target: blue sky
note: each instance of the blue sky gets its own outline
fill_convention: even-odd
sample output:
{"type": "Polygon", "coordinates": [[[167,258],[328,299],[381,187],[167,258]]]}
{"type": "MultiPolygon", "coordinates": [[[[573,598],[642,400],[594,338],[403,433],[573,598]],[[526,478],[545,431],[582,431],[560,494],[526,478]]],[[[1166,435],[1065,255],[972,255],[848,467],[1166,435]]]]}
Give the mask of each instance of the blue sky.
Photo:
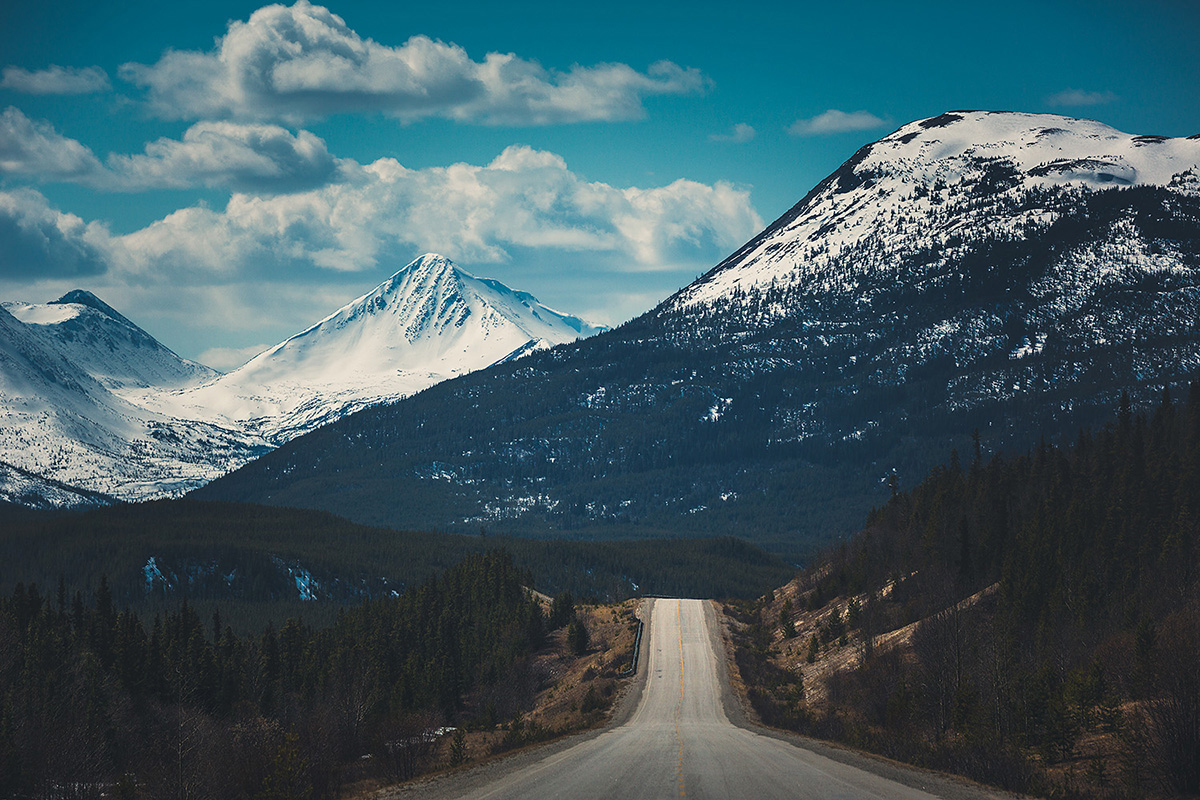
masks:
{"type": "Polygon", "coordinates": [[[611,324],[630,318],[687,283],[785,210],[862,145],[909,121],[957,108],[1022,110],[1096,118],[1126,132],[1179,136],[1200,133],[1197,42],[1200,14],[1192,2],[826,3],[456,3],[340,3],[266,7],[252,2],[155,3],[4,4],[0,23],[0,299],[44,301],[77,286],[91,289],[180,353],[227,369],[370,289],[423,251],[444,252],[470,271],[532,292],[549,305],[611,324]]]}

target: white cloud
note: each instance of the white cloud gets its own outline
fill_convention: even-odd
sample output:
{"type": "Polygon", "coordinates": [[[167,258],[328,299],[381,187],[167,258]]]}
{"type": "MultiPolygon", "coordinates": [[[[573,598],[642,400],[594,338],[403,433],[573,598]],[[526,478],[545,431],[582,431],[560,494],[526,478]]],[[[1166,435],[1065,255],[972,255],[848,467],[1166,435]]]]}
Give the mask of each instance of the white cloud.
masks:
{"type": "MultiPolygon", "coordinates": [[[[358,295],[423,251],[443,252],[478,274],[499,278],[569,312],[584,308],[601,321],[621,321],[648,307],[735,249],[764,226],[744,187],[679,180],[662,187],[618,187],[577,176],[559,155],[513,145],[487,164],[408,169],[391,158],[364,165],[340,161],[338,182],[299,192],[266,196],[234,194],[224,208],[185,207],[133,233],[114,237],[104,226],[52,208],[44,196],[29,188],[0,194],[0,286],[11,295],[16,288],[35,302],[83,285],[119,308],[138,309],[132,318],[180,352],[191,356],[212,347],[235,348],[290,336],[358,295]]],[[[229,367],[243,354],[213,352],[201,360],[229,367]]]]}
{"type": "Polygon", "coordinates": [[[108,269],[110,240],[107,229],[97,223],[86,223],[77,216],[59,211],[51,207],[44,196],[33,190],[22,189],[9,192],[0,192],[0,279],[37,279],[97,275],[108,269]]]}
{"type": "Polygon", "coordinates": [[[1045,97],[1045,103],[1052,107],[1081,107],[1107,104],[1116,101],[1117,97],[1112,91],[1088,91],[1069,88],[1045,97]]]}
{"type": "Polygon", "coordinates": [[[611,265],[634,271],[674,268],[681,263],[710,263],[763,227],[746,191],[725,183],[707,185],[682,179],[658,188],[621,188],[581,179],[558,155],[512,145],[486,166],[461,164],[410,171],[392,158],[341,172],[344,181],[306,192],[270,197],[234,195],[222,212],[202,207],[184,208],[120,240],[132,267],[149,280],[156,274],[176,280],[208,280],[221,276],[307,271],[364,271],[388,260],[393,252],[436,251],[466,263],[504,263],[518,250],[585,253],[607,259],[611,265]]]}
{"type": "Polygon", "coordinates": [[[788,129],[789,133],[796,136],[814,136],[829,135],[846,132],[867,131],[888,125],[888,120],[864,110],[852,112],[846,112],[835,109],[830,109],[814,117],[796,120],[788,129]]]}
{"type": "Polygon", "coordinates": [[[91,150],[75,140],[62,136],[49,123],[31,120],[18,109],[10,106],[0,116],[0,174],[28,175],[50,180],[91,181],[103,173],[103,168],[91,150]]]}
{"type": "Polygon", "coordinates": [[[31,94],[44,95],[65,95],[95,93],[109,90],[111,86],[109,79],[105,71],[97,67],[77,68],[52,65],[45,70],[31,71],[15,66],[6,67],[0,79],[0,88],[31,94]]]}
{"type": "Polygon", "coordinates": [[[729,133],[723,134],[711,134],[709,137],[710,141],[719,142],[744,143],[750,141],[755,137],[756,133],[755,129],[750,125],[746,123],[737,123],[732,128],[729,133]]]}
{"type": "Polygon", "coordinates": [[[133,191],[158,188],[218,187],[253,193],[276,193],[313,188],[335,180],[341,164],[355,165],[333,158],[323,140],[306,130],[293,134],[280,126],[223,122],[199,122],[189,128],[180,140],[161,138],[148,144],[142,154],[110,155],[103,166],[91,150],[78,141],[61,135],[47,122],[30,120],[19,110],[11,106],[0,115],[0,174],[24,175],[45,181],[69,181],[113,191],[133,191]]]}
{"type": "Polygon", "coordinates": [[[227,122],[201,122],[190,127],[180,140],[163,138],[147,145],[144,154],[111,156],[107,161],[115,184],[127,188],[169,187],[180,188],[199,185],[254,192],[291,191],[322,185],[333,179],[337,170],[337,161],[328,151],[324,141],[308,131],[300,131],[295,135],[276,125],[243,125],[227,122]]]}
{"type": "Polygon", "coordinates": [[[247,21],[233,21],[212,52],[167,51],[155,65],[123,64],[121,76],[147,89],[153,111],[165,118],[221,118],[301,120],[347,112],[383,112],[408,121],[436,116],[474,123],[528,125],[639,118],[644,115],[644,96],[703,92],[708,82],[701,73],[662,60],[643,73],[623,64],[577,65],[566,71],[551,70],[512,54],[488,53],[482,62],[473,61],[463,48],[417,35],[395,48],[361,37],[329,9],[300,0],[294,6],[271,5],[256,10],[247,21]]]}

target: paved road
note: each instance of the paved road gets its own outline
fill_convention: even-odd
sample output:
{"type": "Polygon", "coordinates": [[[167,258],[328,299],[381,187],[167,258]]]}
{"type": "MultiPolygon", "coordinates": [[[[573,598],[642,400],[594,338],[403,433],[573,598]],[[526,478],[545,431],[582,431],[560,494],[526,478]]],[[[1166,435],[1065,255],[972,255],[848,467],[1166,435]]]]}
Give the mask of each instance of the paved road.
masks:
{"type": "Polygon", "coordinates": [[[881,798],[912,800],[940,797],[985,797],[991,794],[943,780],[908,779],[904,783],[926,785],[935,795],[780,740],[734,726],[723,711],[714,629],[706,620],[703,600],[658,600],[654,602],[644,662],[647,683],[636,711],[625,724],[464,792],[461,797],[503,799],[563,798],[635,800],[641,798],[691,798],[804,799],[881,798]]]}

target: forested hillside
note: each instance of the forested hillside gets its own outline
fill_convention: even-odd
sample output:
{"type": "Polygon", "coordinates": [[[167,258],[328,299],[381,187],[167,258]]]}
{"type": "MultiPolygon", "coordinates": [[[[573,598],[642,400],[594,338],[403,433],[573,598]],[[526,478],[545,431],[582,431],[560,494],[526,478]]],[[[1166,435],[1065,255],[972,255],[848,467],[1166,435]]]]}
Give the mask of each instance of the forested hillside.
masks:
{"type": "Polygon", "coordinates": [[[203,620],[188,603],[152,621],[117,607],[106,583],[91,598],[45,595],[22,584],[0,604],[0,797],[236,798],[326,798],[335,796],[351,765],[390,780],[409,776],[434,729],[451,721],[491,723],[523,710],[537,681],[529,675],[529,655],[541,645],[548,625],[539,604],[523,586],[528,580],[503,553],[469,556],[460,564],[396,597],[373,600],[339,614],[335,623],[319,630],[294,620],[252,636],[238,636],[219,614],[203,620]]]}
{"type": "Polygon", "coordinates": [[[115,602],[147,613],[174,608],[182,598],[209,612],[217,605],[244,630],[259,630],[264,623],[299,615],[310,621],[333,621],[337,607],[387,595],[418,584],[472,554],[505,547],[539,591],[616,600],[643,593],[752,597],[785,580],[792,570],[780,560],[735,538],[618,541],[563,541],[393,530],[356,525],[324,512],[184,500],[172,500],[78,512],[35,512],[13,509],[0,515],[0,586],[37,583],[44,591],[54,591],[62,579],[67,593],[96,591],[101,576],[106,574],[115,602]]]}
{"type": "Polygon", "coordinates": [[[978,446],[963,464],[958,455],[872,515],[864,531],[760,607],[740,655],[762,713],[776,722],[1016,788],[1083,797],[1119,797],[1200,791],[1200,387],[1193,384],[1185,402],[1175,403],[1166,392],[1152,414],[1132,414],[1126,397],[1116,422],[1096,432],[1081,432],[1072,447],[1042,444],[1023,456],[984,458],[978,446]],[[847,668],[825,667],[841,658],[847,668]]]}

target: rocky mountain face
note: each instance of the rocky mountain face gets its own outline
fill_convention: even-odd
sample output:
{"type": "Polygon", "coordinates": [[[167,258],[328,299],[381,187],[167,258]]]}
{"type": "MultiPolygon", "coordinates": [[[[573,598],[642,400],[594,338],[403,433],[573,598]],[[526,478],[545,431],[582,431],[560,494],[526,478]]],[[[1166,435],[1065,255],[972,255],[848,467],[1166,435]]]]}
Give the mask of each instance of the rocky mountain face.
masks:
{"type": "Polygon", "coordinates": [[[72,506],[177,495],[202,484],[319,425],[371,405],[393,401],[451,377],[595,333],[600,329],[541,305],[532,295],[468,274],[441,256],[423,255],[380,286],[301,333],[264,352],[226,376],[178,356],[88,291],[76,290],[48,304],[7,303],[0,316],[0,500],[35,507],[72,506]]]}
{"type": "Polygon", "coordinates": [[[203,496],[325,508],[364,521],[408,525],[514,528],[578,533],[734,531],[796,558],[860,524],[867,508],[886,497],[890,474],[912,481],[979,430],[984,449],[1024,449],[1040,435],[1058,435],[1111,412],[1124,388],[1143,399],[1189,378],[1200,364],[1200,140],[1127,135],[1096,122],[1045,115],[956,111],[910,124],[864,148],[774,224],[703,277],[642,317],[609,333],[456,380],[386,409],[374,409],[315,432],[204,489],[203,496]]]}

